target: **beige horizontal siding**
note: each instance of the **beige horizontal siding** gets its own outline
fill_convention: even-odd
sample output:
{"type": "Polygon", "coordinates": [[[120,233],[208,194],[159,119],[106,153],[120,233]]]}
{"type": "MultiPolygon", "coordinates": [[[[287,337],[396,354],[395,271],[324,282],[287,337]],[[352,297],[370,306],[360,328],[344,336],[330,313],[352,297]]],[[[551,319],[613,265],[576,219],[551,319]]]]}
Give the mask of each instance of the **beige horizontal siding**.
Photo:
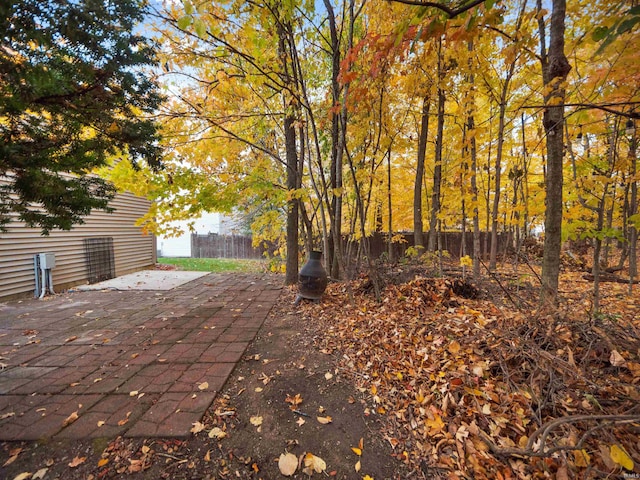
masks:
{"type": "Polygon", "coordinates": [[[15,220],[9,224],[6,232],[0,232],[0,299],[33,293],[35,282],[33,266],[33,256],[38,253],[47,252],[55,253],[56,267],[52,270],[54,286],[69,286],[87,283],[88,274],[85,258],[84,240],[88,238],[103,237],[113,237],[115,268],[116,276],[153,266],[156,260],[156,245],[154,236],[143,234],[142,229],[134,223],[147,212],[150,205],[149,201],[129,193],[123,193],[117,195],[109,205],[115,209],[112,213],[95,210],[86,218],[84,224],[75,226],[71,231],[52,231],[49,236],[41,236],[40,229],[27,227],[15,220]]]}

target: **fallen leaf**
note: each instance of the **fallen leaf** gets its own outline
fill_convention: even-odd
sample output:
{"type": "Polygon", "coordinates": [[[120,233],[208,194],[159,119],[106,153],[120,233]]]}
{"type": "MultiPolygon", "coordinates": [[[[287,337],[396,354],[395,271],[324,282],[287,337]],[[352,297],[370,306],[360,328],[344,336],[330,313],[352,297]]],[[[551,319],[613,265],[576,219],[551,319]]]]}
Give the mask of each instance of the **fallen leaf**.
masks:
{"type": "Polygon", "coordinates": [[[135,460],[129,459],[130,464],[128,468],[127,469],[128,473],[136,473],[141,471],[143,466],[143,462],[140,460],[135,460]]]}
{"type": "Polygon", "coordinates": [[[207,451],[204,457],[204,461],[206,462],[210,462],[211,460],[211,455],[210,457],[211,450],[207,450],[207,451]]]}
{"type": "Polygon", "coordinates": [[[141,448],[142,453],[145,455],[147,455],[151,450],[149,446],[145,445],[144,444],[141,448]]]}
{"type": "Polygon", "coordinates": [[[451,342],[448,347],[448,351],[452,354],[455,355],[459,352],[461,348],[460,344],[456,341],[455,340],[451,342]]]}
{"type": "Polygon", "coordinates": [[[208,434],[209,438],[214,438],[218,440],[219,440],[227,436],[227,433],[222,430],[218,427],[214,427],[208,434]]]}
{"type": "Polygon", "coordinates": [[[586,450],[582,449],[583,450],[573,451],[574,459],[574,464],[578,467],[588,467],[590,463],[590,456],[587,452],[586,450]]]}
{"type": "Polygon", "coordinates": [[[261,426],[263,421],[263,417],[259,416],[252,416],[250,419],[250,423],[255,426],[257,427],[261,426]]]}
{"type": "Polygon", "coordinates": [[[358,460],[355,465],[354,467],[356,472],[359,472],[361,469],[361,462],[362,461],[358,460]]]}
{"type": "Polygon", "coordinates": [[[79,418],[78,411],[75,411],[72,413],[63,421],[62,426],[65,427],[76,421],[79,418]]]}
{"type": "Polygon", "coordinates": [[[86,457],[80,457],[76,456],[68,465],[69,467],[74,468],[78,467],[80,465],[86,461],[86,457]]]}
{"type": "Polygon", "coordinates": [[[75,336],[72,336],[65,339],[65,343],[71,342],[77,339],[79,337],[75,336]]]}
{"type": "Polygon", "coordinates": [[[292,397],[287,394],[286,399],[285,397],[285,402],[290,403],[292,407],[299,405],[304,401],[299,393],[292,397]]]}
{"type": "Polygon", "coordinates": [[[634,462],[623,448],[615,444],[610,446],[610,456],[613,461],[617,464],[630,471],[634,469],[634,462]]]}
{"type": "Polygon", "coordinates": [[[135,390],[130,392],[129,391],[129,395],[132,397],[138,395],[139,391],[135,390]]]}
{"type": "Polygon", "coordinates": [[[625,366],[626,362],[626,361],[622,355],[616,350],[612,350],[609,361],[610,361],[611,365],[612,365],[616,367],[625,366]]]}
{"type": "Polygon", "coordinates": [[[444,427],[445,425],[441,417],[441,416],[436,414],[433,419],[426,419],[424,424],[430,428],[430,433],[433,434],[440,432],[444,427]]]}
{"type": "Polygon", "coordinates": [[[193,426],[190,430],[190,432],[195,434],[200,432],[204,430],[206,428],[204,424],[198,421],[192,424],[193,426]]]}
{"type": "Polygon", "coordinates": [[[328,424],[332,422],[332,418],[331,416],[328,416],[324,417],[317,417],[317,421],[322,424],[328,424]]]}
{"type": "Polygon", "coordinates": [[[28,479],[32,477],[32,473],[30,472],[23,472],[14,478],[14,480],[24,480],[28,479]]]}
{"type": "Polygon", "coordinates": [[[298,460],[296,456],[291,453],[284,453],[279,456],[278,466],[282,475],[287,476],[292,476],[296,472],[298,465],[298,460]]]}
{"type": "Polygon", "coordinates": [[[98,427],[100,427],[104,426],[106,422],[104,421],[98,421],[97,424],[98,427]]]}
{"type": "Polygon", "coordinates": [[[627,367],[631,372],[634,378],[640,378],[640,364],[638,363],[631,362],[627,362],[627,367]]]}
{"type": "Polygon", "coordinates": [[[333,375],[329,372],[328,372],[324,375],[326,380],[331,380],[333,377],[333,375]]]}
{"type": "Polygon", "coordinates": [[[351,447],[351,449],[356,455],[361,456],[362,454],[362,450],[359,448],[355,447],[351,447]]]}
{"type": "Polygon", "coordinates": [[[567,465],[561,465],[558,469],[556,473],[556,480],[569,480],[567,465]]]}
{"type": "Polygon", "coordinates": [[[2,415],[0,415],[0,420],[15,416],[15,412],[9,412],[2,415]]]}
{"type": "Polygon", "coordinates": [[[209,386],[208,382],[202,382],[202,383],[198,385],[198,389],[202,391],[208,389],[209,387],[209,386]]]}
{"type": "Polygon", "coordinates": [[[109,459],[107,458],[101,458],[98,462],[98,467],[102,467],[106,465],[109,461],[109,459]]]}
{"type": "Polygon", "coordinates": [[[41,468],[32,476],[32,480],[42,480],[46,474],[48,470],[48,468],[41,468]]]}
{"type": "Polygon", "coordinates": [[[300,416],[296,422],[299,425],[297,426],[301,426],[307,422],[301,417],[300,416]]]}
{"type": "Polygon", "coordinates": [[[304,457],[305,472],[308,476],[314,472],[321,473],[326,470],[326,462],[321,458],[316,456],[311,453],[307,453],[304,457]]]}
{"type": "Polygon", "coordinates": [[[256,387],[254,391],[258,393],[262,392],[263,390],[264,389],[260,387],[256,387]]]}
{"type": "Polygon", "coordinates": [[[12,449],[9,453],[10,457],[9,458],[3,465],[3,467],[11,464],[17,459],[19,455],[22,451],[22,448],[18,447],[19,448],[12,449]]]}

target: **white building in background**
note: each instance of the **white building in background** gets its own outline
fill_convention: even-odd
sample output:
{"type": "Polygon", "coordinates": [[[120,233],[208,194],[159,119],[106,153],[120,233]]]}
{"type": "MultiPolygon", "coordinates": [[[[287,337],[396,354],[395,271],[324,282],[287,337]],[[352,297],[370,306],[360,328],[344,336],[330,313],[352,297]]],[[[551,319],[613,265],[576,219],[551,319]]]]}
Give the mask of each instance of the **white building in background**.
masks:
{"type": "Polygon", "coordinates": [[[191,233],[202,234],[216,233],[220,235],[227,235],[240,234],[237,219],[231,216],[215,212],[203,214],[195,220],[187,221],[188,220],[171,222],[170,225],[179,228],[184,232],[180,236],[170,237],[157,235],[157,253],[158,257],[191,257],[191,233]]]}

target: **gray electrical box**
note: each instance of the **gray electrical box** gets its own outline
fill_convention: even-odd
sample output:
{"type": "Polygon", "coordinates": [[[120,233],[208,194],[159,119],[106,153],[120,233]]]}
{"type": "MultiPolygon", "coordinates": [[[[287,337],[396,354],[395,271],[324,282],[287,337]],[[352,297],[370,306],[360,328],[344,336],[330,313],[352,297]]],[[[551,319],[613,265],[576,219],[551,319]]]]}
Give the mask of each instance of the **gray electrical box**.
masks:
{"type": "Polygon", "coordinates": [[[51,294],[55,294],[53,287],[53,281],[52,270],[55,266],[55,253],[39,253],[34,255],[35,294],[35,296],[41,299],[45,296],[47,289],[51,294]]]}
{"type": "Polygon", "coordinates": [[[55,266],[55,254],[53,253],[40,253],[39,256],[39,265],[41,269],[45,270],[49,269],[53,269],[55,266]]]}

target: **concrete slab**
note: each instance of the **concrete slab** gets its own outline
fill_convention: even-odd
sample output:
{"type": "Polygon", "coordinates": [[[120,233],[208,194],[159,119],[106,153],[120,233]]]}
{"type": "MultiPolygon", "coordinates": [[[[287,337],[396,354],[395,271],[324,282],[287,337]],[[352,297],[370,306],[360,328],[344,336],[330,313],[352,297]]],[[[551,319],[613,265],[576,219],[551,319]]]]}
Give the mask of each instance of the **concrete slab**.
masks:
{"type": "Polygon", "coordinates": [[[92,291],[109,289],[114,290],[154,290],[167,291],[209,274],[209,272],[183,271],[169,270],[171,271],[157,270],[144,270],[94,284],[77,286],[73,290],[86,291],[92,291]]]}

